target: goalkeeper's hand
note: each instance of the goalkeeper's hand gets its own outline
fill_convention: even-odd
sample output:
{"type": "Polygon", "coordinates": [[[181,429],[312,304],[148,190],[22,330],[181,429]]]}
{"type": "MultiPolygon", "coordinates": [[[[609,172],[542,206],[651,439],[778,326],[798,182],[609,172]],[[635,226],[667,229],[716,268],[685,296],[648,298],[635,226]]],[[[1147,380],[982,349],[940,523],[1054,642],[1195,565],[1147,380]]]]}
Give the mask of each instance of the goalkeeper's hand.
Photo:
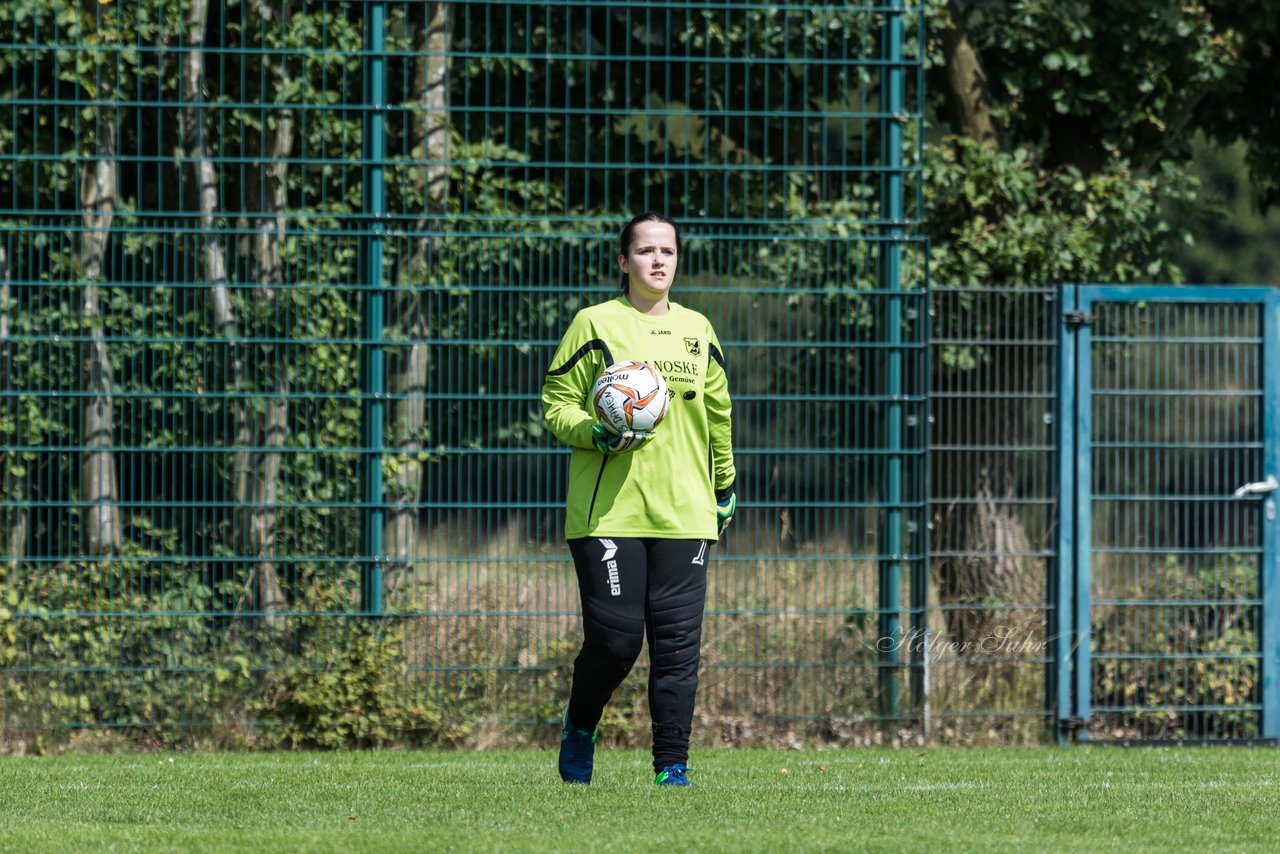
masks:
{"type": "Polygon", "coordinates": [[[736,511],[736,496],[735,489],[731,486],[716,492],[717,504],[716,508],[718,525],[718,536],[722,536],[727,528],[731,523],[736,511]]]}
{"type": "Polygon", "coordinates": [[[592,425],[592,442],[596,449],[607,455],[615,455],[633,451],[641,447],[653,438],[654,434],[649,432],[627,430],[616,434],[597,423],[592,425]]]}

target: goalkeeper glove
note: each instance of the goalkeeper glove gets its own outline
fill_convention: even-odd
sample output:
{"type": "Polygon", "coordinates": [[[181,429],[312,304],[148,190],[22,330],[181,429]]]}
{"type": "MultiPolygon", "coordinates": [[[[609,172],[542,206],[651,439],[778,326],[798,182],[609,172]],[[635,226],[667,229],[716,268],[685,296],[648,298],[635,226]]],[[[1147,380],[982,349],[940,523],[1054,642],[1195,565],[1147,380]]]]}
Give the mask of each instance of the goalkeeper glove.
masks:
{"type": "Polygon", "coordinates": [[[620,433],[614,433],[597,423],[592,425],[592,442],[596,449],[607,455],[614,455],[633,451],[641,447],[654,437],[654,433],[648,432],[627,430],[620,433]]]}
{"type": "Polygon", "coordinates": [[[736,511],[736,494],[732,485],[716,493],[717,503],[718,536],[723,535],[725,531],[731,522],[736,511]]]}

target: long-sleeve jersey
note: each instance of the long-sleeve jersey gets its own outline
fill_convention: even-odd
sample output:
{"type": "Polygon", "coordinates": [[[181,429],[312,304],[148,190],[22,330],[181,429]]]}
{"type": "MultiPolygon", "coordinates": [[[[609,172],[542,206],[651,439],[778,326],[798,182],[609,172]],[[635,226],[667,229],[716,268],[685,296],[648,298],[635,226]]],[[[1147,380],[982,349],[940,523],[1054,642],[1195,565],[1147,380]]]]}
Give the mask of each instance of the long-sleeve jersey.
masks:
{"type": "Polygon", "coordinates": [[[565,533],[567,539],[591,536],[648,537],[717,540],[716,492],[733,486],[735,473],[731,436],[731,405],[723,355],[711,324],[702,314],[672,302],[666,315],[644,315],[622,297],[584,309],[575,316],[558,347],[544,381],[542,397],[545,418],[554,435],[572,447],[565,533]],[[596,380],[608,364],[637,359],[651,364],[665,378],[671,398],[667,414],[654,431],[654,438],[633,452],[605,456],[592,445],[593,418],[588,399],[596,380]]]}

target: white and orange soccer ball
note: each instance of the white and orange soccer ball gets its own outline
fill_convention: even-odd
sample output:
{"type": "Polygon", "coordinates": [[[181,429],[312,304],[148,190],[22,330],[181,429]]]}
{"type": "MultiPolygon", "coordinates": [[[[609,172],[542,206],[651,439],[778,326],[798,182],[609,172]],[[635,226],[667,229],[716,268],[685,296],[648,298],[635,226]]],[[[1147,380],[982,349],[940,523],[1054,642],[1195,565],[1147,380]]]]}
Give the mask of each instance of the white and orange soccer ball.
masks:
{"type": "Polygon", "coordinates": [[[668,409],[669,397],[667,386],[661,374],[650,365],[642,361],[624,361],[609,365],[596,382],[591,395],[592,406],[597,422],[617,434],[627,430],[648,432],[654,430],[663,419],[668,409]]]}

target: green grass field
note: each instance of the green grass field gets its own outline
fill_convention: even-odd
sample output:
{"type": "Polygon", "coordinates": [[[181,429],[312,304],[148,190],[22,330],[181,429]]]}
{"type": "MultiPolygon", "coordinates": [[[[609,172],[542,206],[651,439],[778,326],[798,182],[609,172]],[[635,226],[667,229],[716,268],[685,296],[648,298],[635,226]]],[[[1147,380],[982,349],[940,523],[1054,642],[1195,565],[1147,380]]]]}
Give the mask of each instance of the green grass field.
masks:
{"type": "Polygon", "coordinates": [[[653,787],[646,752],[604,749],[598,755],[596,783],[588,787],[562,785],[555,775],[553,752],[370,752],[364,753],[67,755],[44,758],[0,757],[0,850],[306,851],[788,851],[1187,850],[1274,850],[1280,839],[1280,754],[1271,748],[1073,748],[1063,749],[951,749],[822,751],[708,750],[695,752],[692,790],[653,787]]]}

